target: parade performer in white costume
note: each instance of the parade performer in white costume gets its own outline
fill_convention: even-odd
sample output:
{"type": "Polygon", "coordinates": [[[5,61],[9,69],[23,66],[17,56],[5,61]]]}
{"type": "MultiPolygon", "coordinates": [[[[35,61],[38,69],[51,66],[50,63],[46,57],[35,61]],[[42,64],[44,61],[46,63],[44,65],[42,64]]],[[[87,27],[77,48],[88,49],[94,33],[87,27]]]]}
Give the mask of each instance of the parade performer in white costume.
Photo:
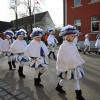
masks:
{"type": "Polygon", "coordinates": [[[26,34],[26,31],[23,29],[21,29],[17,31],[15,35],[16,35],[17,38],[10,47],[12,54],[13,52],[16,56],[16,60],[20,63],[19,66],[18,72],[20,77],[23,78],[25,78],[25,74],[24,76],[23,71],[24,62],[26,62],[26,59],[24,55],[24,52],[27,45],[26,40],[25,42],[24,38],[26,34]]]}
{"type": "Polygon", "coordinates": [[[48,57],[50,58],[51,54],[52,54],[54,59],[56,60],[55,50],[55,46],[56,47],[58,42],[54,35],[54,30],[53,29],[49,29],[48,31],[49,35],[47,40],[50,52],[49,53],[48,57]]]}
{"type": "Polygon", "coordinates": [[[41,41],[41,39],[43,35],[44,34],[42,29],[37,27],[38,28],[33,28],[33,33],[32,31],[31,38],[34,39],[30,42],[25,51],[25,55],[29,56],[32,60],[32,64],[31,67],[35,69],[34,84],[35,86],[39,86],[42,87],[44,86],[40,83],[41,81],[41,75],[43,75],[43,74],[47,69],[48,64],[46,60],[46,56],[48,55],[48,49],[45,44],[41,41]]]}
{"type": "Polygon", "coordinates": [[[86,52],[90,53],[90,44],[89,35],[87,34],[85,35],[84,48],[84,55],[86,52]]]}
{"type": "Polygon", "coordinates": [[[97,39],[95,43],[95,47],[99,50],[97,52],[100,56],[100,34],[99,34],[95,37],[97,37],[97,39]]]}
{"type": "Polygon", "coordinates": [[[72,80],[73,78],[75,92],[76,94],[76,99],[79,100],[85,100],[82,96],[82,92],[80,86],[79,80],[82,78],[83,78],[84,74],[83,65],[85,62],[80,55],[78,51],[76,46],[75,45],[73,41],[75,37],[76,31],[75,27],[71,25],[66,25],[68,26],[63,27],[61,31],[61,34],[60,35],[64,37],[64,40],[60,47],[58,51],[57,58],[56,68],[59,80],[58,84],[57,85],[56,90],[60,93],[64,94],[66,93],[64,89],[63,91],[63,84],[65,79],[70,80],[72,80]]]}
{"type": "Polygon", "coordinates": [[[10,52],[10,46],[14,41],[13,36],[14,38],[14,34],[13,31],[9,30],[8,30],[4,32],[5,38],[3,44],[3,46],[2,51],[5,56],[8,56],[8,60],[9,70],[12,70],[12,67],[16,68],[14,56],[14,54],[10,52]]]}
{"type": "Polygon", "coordinates": [[[3,42],[4,41],[2,37],[2,33],[0,33],[0,54],[2,54],[3,42]]]}

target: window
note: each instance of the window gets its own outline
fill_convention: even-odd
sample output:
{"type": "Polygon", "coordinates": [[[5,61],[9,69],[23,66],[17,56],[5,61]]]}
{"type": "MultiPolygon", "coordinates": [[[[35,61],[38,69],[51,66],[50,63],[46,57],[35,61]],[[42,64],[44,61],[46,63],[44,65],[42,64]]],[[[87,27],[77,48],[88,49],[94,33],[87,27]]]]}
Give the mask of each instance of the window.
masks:
{"type": "Polygon", "coordinates": [[[80,33],[81,31],[81,20],[80,19],[76,19],[75,21],[74,19],[74,26],[75,24],[77,31],[78,29],[80,33]]]}
{"type": "Polygon", "coordinates": [[[74,7],[77,7],[81,5],[81,0],[74,0],[74,7]]]}
{"type": "Polygon", "coordinates": [[[100,2],[100,0],[91,0],[92,3],[100,2]]]}
{"type": "Polygon", "coordinates": [[[99,32],[100,30],[100,16],[94,16],[92,17],[91,18],[91,31],[94,32],[99,32]]]}

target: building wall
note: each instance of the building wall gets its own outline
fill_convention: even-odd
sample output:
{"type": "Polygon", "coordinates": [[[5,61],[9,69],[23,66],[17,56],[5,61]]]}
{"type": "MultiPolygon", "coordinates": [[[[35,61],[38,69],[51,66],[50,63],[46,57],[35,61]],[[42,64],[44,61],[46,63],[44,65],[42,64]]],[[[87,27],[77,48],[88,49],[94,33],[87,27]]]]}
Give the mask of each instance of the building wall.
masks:
{"type": "MultiPolygon", "coordinates": [[[[94,16],[98,16],[99,15],[100,17],[100,2],[96,3],[91,3],[91,0],[81,0],[81,6],[79,7],[74,7],[74,0],[67,0],[67,18],[66,16],[67,20],[65,23],[68,24],[74,24],[74,20],[77,19],[81,19],[81,32],[80,39],[83,40],[84,39],[84,35],[88,33],[91,33],[91,17],[94,16]]],[[[95,40],[96,39],[95,36],[97,34],[90,34],[90,36],[91,40],[95,40]]]]}
{"type": "Polygon", "coordinates": [[[44,30],[47,31],[49,27],[50,28],[55,28],[55,25],[52,19],[51,18],[50,14],[48,13],[46,13],[42,20],[42,22],[44,26],[44,30]],[[50,21],[50,19],[51,19],[51,20],[50,21]]]}

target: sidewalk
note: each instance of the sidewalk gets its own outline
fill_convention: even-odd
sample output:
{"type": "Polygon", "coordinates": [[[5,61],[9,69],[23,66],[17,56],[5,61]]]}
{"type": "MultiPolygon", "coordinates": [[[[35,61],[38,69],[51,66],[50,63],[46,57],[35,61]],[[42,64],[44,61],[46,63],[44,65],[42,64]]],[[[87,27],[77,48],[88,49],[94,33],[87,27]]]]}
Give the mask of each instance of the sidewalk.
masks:
{"type": "MultiPolygon", "coordinates": [[[[0,100],[33,100],[33,98],[32,98],[25,93],[17,89],[13,89],[6,81],[0,78],[0,100]]],[[[0,63],[2,63],[6,58],[2,55],[0,55],[0,63]]],[[[12,77],[10,77],[13,83],[13,79],[12,79],[14,71],[8,73],[11,73],[8,75],[7,76],[11,75],[10,76],[12,77]]],[[[1,70],[1,69],[0,68],[0,70],[1,70]]]]}
{"type": "Polygon", "coordinates": [[[34,100],[28,96],[24,93],[19,91],[20,90],[13,91],[13,90],[7,83],[2,80],[0,80],[0,100],[34,100]]]}

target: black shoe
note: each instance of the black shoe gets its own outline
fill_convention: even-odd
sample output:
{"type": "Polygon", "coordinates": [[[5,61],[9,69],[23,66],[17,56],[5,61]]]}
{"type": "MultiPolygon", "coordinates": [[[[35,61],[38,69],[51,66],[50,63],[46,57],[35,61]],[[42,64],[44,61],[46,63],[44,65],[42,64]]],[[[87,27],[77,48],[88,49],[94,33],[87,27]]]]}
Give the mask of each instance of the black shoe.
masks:
{"type": "Polygon", "coordinates": [[[65,90],[64,90],[61,88],[63,87],[58,84],[56,88],[57,91],[62,94],[66,94],[65,90]]]}
{"type": "Polygon", "coordinates": [[[9,70],[12,70],[12,68],[9,68],[9,70]]]}
{"type": "Polygon", "coordinates": [[[88,51],[89,54],[92,52],[88,51]]]}
{"type": "Polygon", "coordinates": [[[80,49],[77,50],[80,52],[82,52],[82,50],[80,49]]]}
{"type": "Polygon", "coordinates": [[[85,99],[82,95],[82,91],[80,90],[75,90],[76,94],[76,99],[79,100],[85,100],[85,99]]]}
{"type": "Polygon", "coordinates": [[[36,84],[34,85],[42,88],[44,88],[43,84],[39,83],[40,84],[36,84]]]}
{"type": "Polygon", "coordinates": [[[54,52],[53,51],[53,56],[54,60],[58,60],[57,59],[54,52]]]}
{"type": "Polygon", "coordinates": [[[48,55],[48,58],[51,59],[51,57],[50,57],[52,53],[52,51],[50,51],[48,55]]]}
{"type": "Polygon", "coordinates": [[[19,73],[20,78],[25,78],[25,75],[23,73],[23,67],[20,67],[19,65],[18,75],[19,73]]]}
{"type": "Polygon", "coordinates": [[[12,64],[14,68],[16,68],[15,61],[12,61],[12,64]]]}
{"type": "Polygon", "coordinates": [[[39,79],[37,78],[35,78],[34,81],[34,85],[39,87],[43,88],[45,87],[41,84],[39,79]]]}
{"type": "Polygon", "coordinates": [[[11,61],[8,62],[9,68],[9,70],[12,70],[12,66],[11,61]]]}
{"type": "Polygon", "coordinates": [[[20,78],[25,78],[26,77],[23,73],[22,75],[21,73],[20,78]]]}

